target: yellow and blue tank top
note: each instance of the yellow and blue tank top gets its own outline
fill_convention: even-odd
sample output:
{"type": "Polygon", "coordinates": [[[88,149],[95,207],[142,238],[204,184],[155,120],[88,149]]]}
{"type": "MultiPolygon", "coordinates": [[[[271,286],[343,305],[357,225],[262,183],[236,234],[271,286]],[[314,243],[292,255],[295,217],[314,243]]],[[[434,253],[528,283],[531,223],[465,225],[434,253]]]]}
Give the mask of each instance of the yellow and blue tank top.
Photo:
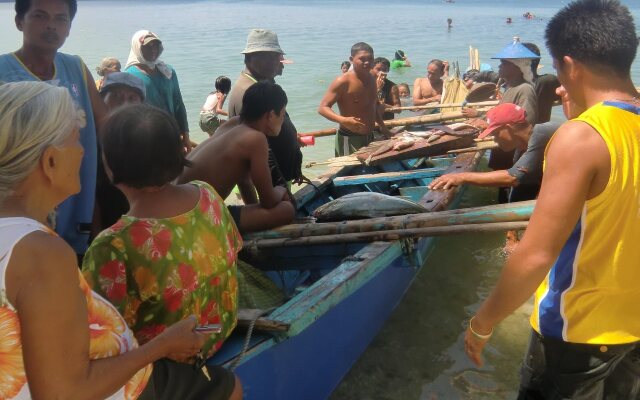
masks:
{"type": "Polygon", "coordinates": [[[608,182],[602,193],[585,202],[581,216],[546,278],[536,291],[534,309],[530,321],[534,330],[546,337],[551,337],[574,343],[605,344],[622,344],[640,341],[640,321],[636,309],[640,304],[640,199],[640,108],[626,103],[610,101],[596,104],[574,120],[587,123],[597,131],[606,143],[610,156],[611,170],[608,182]]]}
{"type": "MultiPolygon", "coordinates": [[[[77,254],[84,254],[88,246],[90,225],[92,221],[95,196],[95,189],[97,170],[97,139],[92,107],[88,90],[88,84],[94,85],[93,80],[87,77],[85,65],[80,57],[57,52],[54,61],[55,70],[53,79],[49,82],[54,85],[67,88],[73,99],[79,107],[83,109],[86,115],[86,126],[80,130],[80,141],[84,149],[84,154],[80,170],[81,189],[80,193],[70,197],[56,208],[56,232],[68,243],[73,247],[77,254]]],[[[8,82],[29,81],[41,81],[13,54],[14,53],[0,55],[0,81],[8,82]]]]}

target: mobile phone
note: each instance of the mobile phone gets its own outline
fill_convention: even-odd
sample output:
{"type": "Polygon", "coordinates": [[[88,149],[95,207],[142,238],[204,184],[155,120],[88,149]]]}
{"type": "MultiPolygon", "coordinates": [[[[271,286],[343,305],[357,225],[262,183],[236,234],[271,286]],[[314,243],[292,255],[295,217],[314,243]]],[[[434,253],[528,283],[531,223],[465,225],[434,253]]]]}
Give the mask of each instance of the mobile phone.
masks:
{"type": "Polygon", "coordinates": [[[209,324],[205,325],[202,325],[198,326],[194,329],[196,332],[207,333],[220,333],[222,330],[222,325],[220,324],[209,324]]]}

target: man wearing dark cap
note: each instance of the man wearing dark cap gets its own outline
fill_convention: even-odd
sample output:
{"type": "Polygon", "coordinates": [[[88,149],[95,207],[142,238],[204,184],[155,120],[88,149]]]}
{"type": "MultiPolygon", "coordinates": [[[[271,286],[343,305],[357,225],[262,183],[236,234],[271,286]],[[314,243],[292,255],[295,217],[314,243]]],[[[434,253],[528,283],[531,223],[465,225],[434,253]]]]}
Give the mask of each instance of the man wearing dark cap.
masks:
{"type": "MultiPolygon", "coordinates": [[[[252,29],[248,35],[246,47],[242,52],[245,56],[245,69],[240,75],[233,86],[229,95],[228,107],[229,111],[229,118],[239,115],[242,109],[242,99],[247,89],[258,81],[269,81],[273,82],[276,76],[282,73],[282,62],[290,62],[283,57],[284,53],[279,44],[277,35],[273,31],[262,29],[252,29]]],[[[269,161],[272,174],[272,181],[273,185],[288,186],[288,182],[300,180],[302,176],[301,168],[302,160],[302,153],[298,142],[297,131],[288,114],[286,114],[279,136],[267,138],[270,150],[269,161]]],[[[239,186],[245,203],[252,204],[258,202],[254,192],[246,183],[239,186]]]]}
{"type": "MultiPolygon", "coordinates": [[[[102,162],[98,162],[96,185],[96,196],[92,227],[92,237],[116,223],[119,218],[129,210],[129,203],[123,193],[111,183],[107,175],[102,162]]],[[[128,104],[140,104],[144,102],[146,95],[144,82],[136,76],[126,72],[112,72],[104,80],[99,93],[106,105],[109,112],[128,104]]]]}
{"type": "Polygon", "coordinates": [[[115,72],[108,75],[104,80],[101,88],[99,92],[105,103],[109,112],[125,104],[139,104],[145,101],[146,93],[144,83],[141,79],[131,74],[124,72],[115,72]]]}

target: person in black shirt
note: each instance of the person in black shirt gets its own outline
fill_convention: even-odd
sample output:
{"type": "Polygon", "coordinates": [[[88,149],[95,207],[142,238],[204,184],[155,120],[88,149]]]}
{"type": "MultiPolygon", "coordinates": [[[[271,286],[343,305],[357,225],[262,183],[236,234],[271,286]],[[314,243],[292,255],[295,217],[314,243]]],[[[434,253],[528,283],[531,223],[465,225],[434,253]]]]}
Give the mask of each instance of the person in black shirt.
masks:
{"type": "MultiPolygon", "coordinates": [[[[560,82],[555,75],[551,74],[538,75],[537,72],[540,60],[541,59],[532,59],[531,67],[534,78],[533,82],[535,91],[537,96],[537,118],[536,123],[544,123],[550,121],[551,112],[554,102],[561,100],[556,93],[556,89],[560,86],[560,82]]],[[[539,49],[534,43],[523,43],[523,45],[538,56],[541,54],[539,49]]]]}

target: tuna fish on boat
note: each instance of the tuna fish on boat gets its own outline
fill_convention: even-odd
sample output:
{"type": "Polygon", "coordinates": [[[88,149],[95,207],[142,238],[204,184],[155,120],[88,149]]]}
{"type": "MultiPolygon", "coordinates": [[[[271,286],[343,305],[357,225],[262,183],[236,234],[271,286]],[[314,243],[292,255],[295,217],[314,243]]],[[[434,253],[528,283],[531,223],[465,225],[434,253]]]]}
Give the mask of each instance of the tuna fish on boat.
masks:
{"type": "Polygon", "coordinates": [[[427,212],[428,210],[415,202],[398,197],[372,192],[359,192],[343,196],[320,206],[314,211],[313,216],[319,221],[337,221],[399,215],[427,212]]]}

